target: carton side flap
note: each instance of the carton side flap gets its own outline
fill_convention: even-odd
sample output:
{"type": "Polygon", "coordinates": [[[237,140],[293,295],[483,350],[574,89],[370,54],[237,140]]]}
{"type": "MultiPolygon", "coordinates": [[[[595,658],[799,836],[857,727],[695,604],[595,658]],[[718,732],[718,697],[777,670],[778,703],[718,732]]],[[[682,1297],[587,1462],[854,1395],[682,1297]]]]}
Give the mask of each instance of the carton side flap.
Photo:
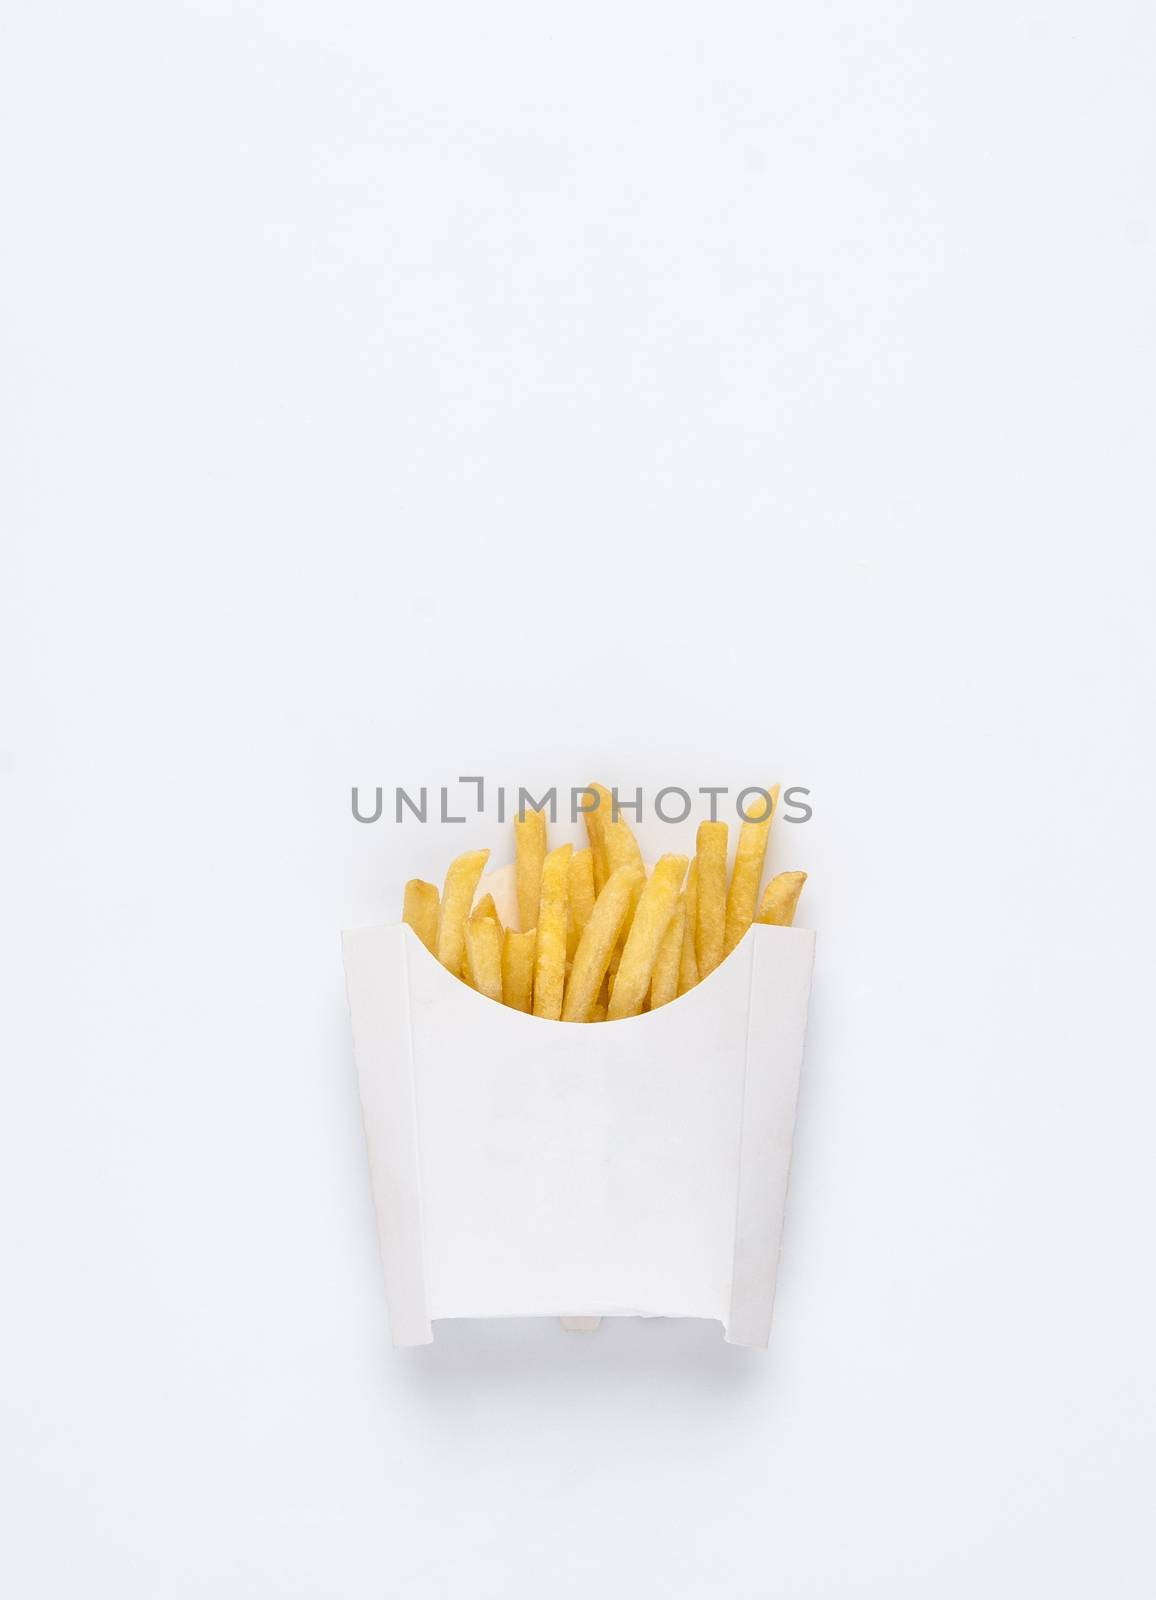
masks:
{"type": "Polygon", "coordinates": [[[769,1339],[814,954],[814,934],[803,930],[759,926],[752,930],[753,953],[735,1226],[734,1269],[725,1337],[728,1342],[765,1348],[769,1339]]]}

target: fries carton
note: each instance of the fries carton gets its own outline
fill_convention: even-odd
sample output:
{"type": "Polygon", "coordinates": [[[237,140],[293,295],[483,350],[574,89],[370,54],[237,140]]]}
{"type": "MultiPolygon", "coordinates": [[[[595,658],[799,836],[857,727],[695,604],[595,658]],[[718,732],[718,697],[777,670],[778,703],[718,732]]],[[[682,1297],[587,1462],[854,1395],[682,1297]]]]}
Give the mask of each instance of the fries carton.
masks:
{"type": "Polygon", "coordinates": [[[356,1059],[369,1153],[392,1337],[397,1347],[428,1343],[438,1318],[558,1316],[577,1328],[607,1314],[717,1319],[730,1343],[763,1347],[768,1342],[815,939],[810,931],[756,925],[721,966],[693,990],[655,1012],[595,1026],[546,1021],[492,1002],[445,971],[408,927],[400,925],[346,931],[343,942],[356,1059]]]}

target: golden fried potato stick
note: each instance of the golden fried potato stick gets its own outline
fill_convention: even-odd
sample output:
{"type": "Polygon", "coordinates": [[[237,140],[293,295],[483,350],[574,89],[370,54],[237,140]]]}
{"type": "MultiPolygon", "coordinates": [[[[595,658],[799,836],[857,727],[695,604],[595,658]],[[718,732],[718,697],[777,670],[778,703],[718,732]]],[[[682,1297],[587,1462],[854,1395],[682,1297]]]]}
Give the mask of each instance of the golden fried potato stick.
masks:
{"type": "Polygon", "coordinates": [[[695,954],[700,982],[720,964],[724,947],[728,825],[724,822],[703,821],[697,831],[697,897],[695,954]]]}
{"type": "MultiPolygon", "coordinates": [[[[645,866],[639,845],[629,824],[621,817],[612,821],[612,813],[608,812],[604,823],[603,834],[606,852],[608,871],[612,873],[624,865],[634,867],[644,876],[636,882],[634,891],[619,938],[620,948],[628,935],[645,879],[645,866]]],[[[617,961],[612,961],[610,970],[612,981],[617,968],[617,961]]]]}
{"type": "Polygon", "coordinates": [[[649,1007],[652,1011],[669,1002],[677,997],[680,964],[686,915],[686,897],[684,893],[679,898],[659,946],[649,989],[649,1007]]]}
{"type": "Polygon", "coordinates": [[[685,915],[678,981],[678,995],[686,993],[698,983],[698,973],[695,946],[697,919],[697,860],[691,860],[684,893],[685,905],[685,915]]]}
{"type": "Polygon", "coordinates": [[[502,997],[505,1005],[529,1014],[532,1004],[533,976],[537,936],[536,929],[523,932],[507,928],[504,934],[502,950],[502,997]]]}
{"type": "Polygon", "coordinates": [[[515,877],[520,928],[525,931],[535,927],[537,923],[542,867],[548,849],[545,813],[526,809],[524,816],[514,818],[515,842],[515,877]]]}
{"type": "Polygon", "coordinates": [[[439,892],[435,885],[414,878],[405,884],[403,907],[403,922],[411,927],[428,950],[436,956],[439,912],[439,892]]]}
{"type": "Polygon", "coordinates": [[[501,932],[501,923],[492,894],[487,892],[479,899],[471,912],[471,919],[490,917],[497,923],[501,932]]]}
{"type": "Polygon", "coordinates": [[[593,910],[595,895],[593,868],[594,854],[592,848],[583,848],[575,851],[569,861],[567,942],[567,959],[572,961],[581,934],[593,910]]]}
{"type": "Polygon", "coordinates": [[[666,854],[659,859],[639,898],[633,921],[624,946],[618,971],[611,989],[607,1021],[618,1020],[639,1014],[650,985],[659,948],[672,917],[679,892],[687,870],[688,859],[685,855],[666,854]]]}
{"type": "Polygon", "coordinates": [[[761,882],[768,839],[779,798],[780,784],[769,790],[770,806],[761,801],[755,809],[758,813],[758,820],[743,822],[740,831],[727,899],[723,956],[730,955],[753,922],[761,882]]]}
{"type": "Polygon", "coordinates": [[[569,864],[573,851],[572,844],[566,844],[548,853],[541,868],[541,891],[537,922],[537,942],[534,971],[533,1015],[557,1021],[561,1014],[565,982],[569,864]]]}
{"type": "Polygon", "coordinates": [[[641,885],[634,890],[631,904],[628,909],[618,936],[618,942],[612,952],[599,996],[608,1009],[610,995],[613,989],[621,959],[623,945],[633,919],[633,908],[641,891],[641,885]]]}
{"type": "Polygon", "coordinates": [[[437,959],[456,976],[461,976],[465,944],[465,925],[478,883],[490,853],[488,849],[463,853],[452,862],[447,874],[443,891],[436,950],[437,959]]]}
{"type": "MultiPolygon", "coordinates": [[[[633,866],[643,869],[643,860],[640,848],[631,828],[623,816],[613,819],[609,809],[603,824],[603,837],[607,859],[608,875],[623,866],[633,866]]],[[[611,803],[608,796],[607,807],[611,803]]]]}
{"type": "Polygon", "coordinates": [[[606,1004],[601,1001],[596,1001],[591,1011],[588,1021],[592,1023],[605,1021],[607,1012],[606,1004]]]}
{"type": "Polygon", "coordinates": [[[584,818],[589,844],[593,854],[593,870],[595,893],[600,893],[609,874],[607,863],[604,835],[606,821],[611,816],[612,796],[605,786],[597,783],[590,783],[585,787],[598,796],[598,806],[584,813],[584,818]]]}
{"type": "Polygon", "coordinates": [[[466,958],[472,987],[490,999],[501,1002],[503,994],[502,957],[502,934],[495,918],[474,916],[467,920],[465,931],[466,958]]]}
{"type": "Polygon", "coordinates": [[[497,916],[492,894],[486,893],[477,903],[471,912],[466,925],[466,937],[464,942],[461,979],[472,988],[479,989],[479,984],[477,974],[474,968],[471,945],[468,935],[469,924],[489,915],[498,924],[500,936],[500,923],[497,916]]]}
{"type": "Polygon", "coordinates": [[[807,873],[800,871],[787,871],[779,874],[770,880],[764,891],[757,919],[758,923],[787,927],[792,926],[797,904],[807,877],[807,873]]]}
{"type": "Polygon", "coordinates": [[[594,910],[580,938],[565,991],[561,1020],[568,1022],[586,1022],[590,1020],[613,951],[638,885],[644,876],[642,867],[626,865],[611,874],[596,900],[594,910]]]}

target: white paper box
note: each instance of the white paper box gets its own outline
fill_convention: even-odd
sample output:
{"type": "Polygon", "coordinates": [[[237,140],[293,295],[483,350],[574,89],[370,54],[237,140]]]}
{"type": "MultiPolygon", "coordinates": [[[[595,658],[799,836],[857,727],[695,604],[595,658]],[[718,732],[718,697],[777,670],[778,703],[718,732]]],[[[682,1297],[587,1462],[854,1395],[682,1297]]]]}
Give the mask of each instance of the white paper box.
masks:
{"type": "Polygon", "coordinates": [[[765,1347],[768,1342],[814,949],[813,932],[755,925],[730,957],[694,990],[654,1012],[612,1023],[577,1025],[535,1019],[486,999],[446,972],[404,925],[347,931],[342,939],[393,1342],[399,1346],[430,1343],[437,1318],[640,1315],[718,1319],[731,1343],[765,1347]]]}

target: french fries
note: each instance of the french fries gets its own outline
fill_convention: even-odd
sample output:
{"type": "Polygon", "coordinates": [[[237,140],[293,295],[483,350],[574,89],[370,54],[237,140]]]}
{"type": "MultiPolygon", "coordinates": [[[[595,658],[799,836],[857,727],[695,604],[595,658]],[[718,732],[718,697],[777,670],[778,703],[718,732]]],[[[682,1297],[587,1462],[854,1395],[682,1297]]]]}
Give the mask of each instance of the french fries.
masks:
{"type": "Polygon", "coordinates": [[[807,873],[800,871],[787,871],[779,874],[768,883],[764,892],[757,919],[759,923],[788,927],[792,926],[797,904],[807,877],[807,873]]]}
{"type": "Polygon", "coordinates": [[[480,878],[490,854],[488,849],[463,853],[451,863],[444,885],[437,937],[436,954],[439,961],[456,976],[461,976],[465,945],[465,925],[480,878]]]}
{"type": "Polygon", "coordinates": [[[528,810],[514,820],[515,839],[516,887],[520,927],[524,932],[534,927],[537,921],[542,869],[547,849],[546,819],[543,812],[528,810]]]}
{"type": "MultiPolygon", "coordinates": [[[[643,860],[640,848],[628,823],[621,817],[614,820],[609,810],[603,824],[603,840],[607,862],[608,876],[620,866],[632,866],[643,870],[643,860]]],[[[607,805],[611,803],[608,796],[607,805]]]]}
{"type": "Polygon", "coordinates": [[[501,923],[492,894],[487,892],[478,900],[471,913],[471,918],[490,917],[498,923],[500,931],[501,923]]]}
{"type": "Polygon", "coordinates": [[[770,804],[761,806],[762,815],[755,821],[743,821],[740,831],[726,904],[723,956],[730,955],[753,921],[763,869],[768,839],[779,797],[780,787],[777,783],[768,793],[770,804]]]}
{"type": "Polygon", "coordinates": [[[734,951],[753,923],[791,927],[807,874],[801,871],[780,872],[759,892],[780,786],[766,791],[771,803],[740,828],[732,870],[728,876],[728,824],[706,820],[697,827],[695,857],[663,854],[648,875],[638,841],[625,819],[613,816],[611,792],[599,784],[589,784],[600,805],[584,816],[589,845],[549,848],[545,812],[530,810],[514,819],[515,856],[511,889],[500,888],[501,878],[489,879],[494,892],[480,884],[490,851],[468,851],[451,862],[440,896],[436,885],[415,878],[405,884],[402,918],[439,962],[482,996],[543,1020],[587,1023],[619,1020],[662,1008],[690,991],[734,951]],[[503,906],[516,900],[518,927],[504,927],[494,895],[503,906]]]}
{"type": "Polygon", "coordinates": [[[596,895],[594,877],[594,853],[591,847],[575,850],[569,861],[567,942],[567,959],[572,962],[582,932],[593,910],[596,895]]]}
{"type": "Polygon", "coordinates": [[[535,928],[525,932],[508,928],[504,932],[502,951],[502,998],[504,1003],[516,1010],[529,1013],[532,1007],[533,976],[537,935],[535,928]]]}
{"type": "Polygon", "coordinates": [[[534,971],[533,1015],[556,1021],[561,1016],[565,979],[569,864],[573,851],[572,845],[565,844],[546,855],[541,872],[540,902],[537,919],[537,942],[534,971]]]}
{"type": "Polygon", "coordinates": [[[686,993],[698,983],[698,971],[695,947],[697,920],[697,859],[691,859],[684,893],[685,913],[678,981],[678,995],[686,993]]]}
{"type": "Polygon", "coordinates": [[[677,997],[684,930],[686,919],[686,897],[685,892],[678,900],[659,947],[650,984],[649,1009],[654,1011],[677,997]]]}
{"type": "Polygon", "coordinates": [[[569,979],[566,986],[561,1016],[564,1022],[585,1022],[590,1020],[610,959],[635,893],[642,880],[642,868],[627,863],[612,873],[597,898],[594,909],[579,941],[569,979]]]}
{"type": "Polygon", "coordinates": [[[687,870],[687,856],[668,854],[660,858],[641,892],[610,993],[607,1020],[612,1021],[639,1014],[650,985],[659,948],[672,917],[677,897],[687,870]]]}
{"type": "Polygon", "coordinates": [[[439,892],[435,885],[414,878],[405,884],[402,921],[411,927],[431,954],[437,954],[439,910],[439,892]]]}
{"type": "MultiPolygon", "coordinates": [[[[497,927],[500,940],[501,929],[492,895],[486,892],[478,901],[471,912],[466,924],[461,975],[462,980],[471,987],[481,990],[483,986],[478,980],[478,973],[475,969],[474,960],[474,951],[470,936],[471,925],[481,920],[492,920],[497,927]]],[[[500,985],[497,997],[500,999],[500,985]]]]}
{"type": "Polygon", "coordinates": [[[598,806],[585,812],[584,819],[590,848],[592,852],[595,893],[600,893],[608,877],[608,873],[604,834],[605,823],[612,813],[612,796],[602,784],[592,783],[585,787],[598,796],[598,806]]]}
{"type": "Polygon", "coordinates": [[[503,996],[502,953],[502,936],[496,918],[472,916],[465,925],[465,946],[470,985],[483,995],[500,1002],[503,996]]]}
{"type": "MultiPolygon", "coordinates": [[[[645,879],[645,868],[640,848],[628,823],[621,817],[615,820],[611,809],[603,825],[603,841],[605,847],[608,871],[612,872],[624,866],[636,869],[642,876],[636,880],[623,931],[619,943],[620,948],[634,916],[645,879]]],[[[611,986],[617,969],[619,951],[613,953],[610,966],[611,986]]]]}
{"type": "Polygon", "coordinates": [[[721,962],[724,952],[728,826],[725,822],[703,821],[697,831],[696,867],[697,897],[695,951],[699,981],[708,976],[721,962]]]}

